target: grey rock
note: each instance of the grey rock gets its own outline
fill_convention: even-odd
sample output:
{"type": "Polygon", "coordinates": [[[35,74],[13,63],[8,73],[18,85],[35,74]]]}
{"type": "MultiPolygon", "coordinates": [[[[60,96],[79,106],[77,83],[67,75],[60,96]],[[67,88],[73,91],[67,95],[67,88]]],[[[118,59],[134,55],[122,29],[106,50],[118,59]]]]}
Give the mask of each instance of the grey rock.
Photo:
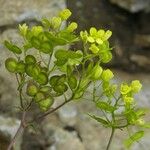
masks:
{"type": "Polygon", "coordinates": [[[46,130],[47,134],[50,133],[49,135],[53,136],[50,138],[53,139],[53,143],[49,148],[48,146],[47,150],[85,150],[84,146],[83,145],[77,136],[76,132],[69,132],[62,129],[58,127],[48,124],[49,125],[46,125],[44,129],[46,130]]]}
{"type": "Polygon", "coordinates": [[[8,25],[9,24],[13,24],[16,22],[21,22],[25,20],[39,19],[42,17],[51,17],[56,14],[59,10],[65,8],[65,4],[64,0],[57,0],[59,1],[51,0],[28,0],[24,1],[16,0],[11,1],[7,0],[0,0],[0,7],[1,5],[0,14],[0,26],[8,25]]]}
{"type": "Polygon", "coordinates": [[[70,126],[74,126],[76,124],[77,116],[77,112],[78,114],[77,109],[75,106],[76,105],[72,105],[68,104],[66,105],[60,109],[59,110],[58,112],[60,120],[64,123],[70,126]]]}
{"type": "Polygon", "coordinates": [[[146,10],[145,11],[149,9],[150,7],[150,0],[109,0],[113,3],[116,4],[121,7],[133,13],[138,12],[142,10],[146,10]]]}
{"type": "MultiPolygon", "coordinates": [[[[19,120],[13,118],[9,118],[1,116],[0,117],[0,148],[1,150],[5,150],[8,146],[8,145],[15,134],[18,128],[19,128],[20,122],[19,120]]],[[[14,146],[14,150],[20,150],[21,138],[21,134],[16,141],[14,146]]]]}

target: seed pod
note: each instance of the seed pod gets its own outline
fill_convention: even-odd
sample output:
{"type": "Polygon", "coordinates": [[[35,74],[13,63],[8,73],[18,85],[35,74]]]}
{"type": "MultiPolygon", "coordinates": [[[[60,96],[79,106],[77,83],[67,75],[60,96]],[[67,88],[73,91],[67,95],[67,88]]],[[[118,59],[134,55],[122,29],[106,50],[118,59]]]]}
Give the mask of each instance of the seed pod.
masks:
{"type": "Polygon", "coordinates": [[[78,99],[82,97],[84,93],[84,89],[78,89],[75,93],[73,99],[78,99]]]}
{"type": "Polygon", "coordinates": [[[60,78],[56,81],[60,84],[63,84],[66,80],[66,75],[64,74],[58,77],[60,78]]]}
{"type": "Polygon", "coordinates": [[[35,96],[38,91],[38,88],[36,84],[32,82],[29,82],[27,86],[26,92],[28,94],[26,95],[33,96],[31,97],[35,96]]]}
{"type": "Polygon", "coordinates": [[[56,85],[57,83],[58,78],[59,80],[59,76],[57,75],[53,76],[52,76],[49,81],[49,82],[52,87],[56,85]]]}
{"type": "Polygon", "coordinates": [[[37,77],[36,80],[39,84],[44,85],[46,85],[48,82],[48,77],[46,73],[42,72],[40,72],[37,77]]]}
{"type": "Polygon", "coordinates": [[[45,86],[41,88],[40,91],[43,92],[47,93],[51,92],[52,88],[49,86],[45,86]]]}
{"type": "Polygon", "coordinates": [[[42,93],[41,91],[37,93],[36,94],[36,95],[34,99],[36,102],[40,102],[41,100],[45,99],[45,95],[43,91],[42,93]]]}
{"type": "Polygon", "coordinates": [[[43,100],[38,103],[40,108],[42,111],[46,111],[53,105],[54,101],[54,99],[50,96],[48,97],[47,98],[43,100]]]}
{"type": "Polygon", "coordinates": [[[16,71],[17,63],[16,59],[12,58],[7,58],[9,59],[6,59],[5,63],[5,67],[6,67],[8,71],[14,73],[16,71]]]}
{"type": "Polygon", "coordinates": [[[46,67],[42,67],[40,68],[41,72],[47,73],[48,72],[48,68],[46,67]]]}
{"type": "Polygon", "coordinates": [[[35,64],[36,62],[36,58],[32,55],[27,55],[25,58],[26,65],[27,64],[35,64]]]}
{"type": "Polygon", "coordinates": [[[56,84],[53,88],[55,92],[59,93],[63,93],[67,91],[68,88],[66,84],[56,84]]]}
{"type": "Polygon", "coordinates": [[[23,61],[21,61],[17,63],[16,72],[19,73],[24,73],[25,71],[25,65],[23,61]]]}
{"type": "Polygon", "coordinates": [[[28,64],[27,66],[26,64],[25,70],[27,75],[31,77],[36,78],[40,72],[40,67],[37,65],[32,64],[28,64]]]}
{"type": "Polygon", "coordinates": [[[68,83],[71,89],[75,89],[77,85],[77,80],[75,76],[71,76],[68,80],[68,83]]]}

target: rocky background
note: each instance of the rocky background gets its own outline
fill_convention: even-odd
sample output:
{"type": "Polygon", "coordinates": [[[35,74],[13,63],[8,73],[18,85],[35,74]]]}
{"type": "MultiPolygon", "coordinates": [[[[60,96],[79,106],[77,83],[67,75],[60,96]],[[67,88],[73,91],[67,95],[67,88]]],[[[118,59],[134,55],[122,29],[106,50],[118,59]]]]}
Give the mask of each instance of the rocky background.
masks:
{"type": "MultiPolygon", "coordinates": [[[[38,24],[39,19],[44,16],[50,17],[56,14],[60,10],[66,7],[72,10],[73,14],[71,20],[78,22],[79,26],[79,30],[83,29],[87,29],[92,26],[95,26],[99,28],[110,29],[113,31],[112,44],[114,47],[114,59],[108,66],[113,68],[115,73],[115,77],[114,81],[119,83],[123,80],[129,81],[133,79],[139,79],[143,84],[143,90],[137,97],[138,104],[142,107],[150,108],[150,59],[149,61],[150,53],[150,0],[66,0],[17,0],[0,0],[0,150],[5,150],[9,142],[19,125],[20,121],[20,117],[17,112],[18,111],[15,107],[18,102],[14,77],[5,70],[4,65],[4,61],[10,54],[4,47],[2,43],[5,39],[10,39],[18,43],[21,41],[18,35],[17,27],[19,23],[25,22],[31,25],[38,24]]],[[[49,117],[44,121],[42,122],[41,126],[36,127],[36,130],[30,129],[26,130],[18,139],[16,144],[13,150],[104,150],[110,133],[109,129],[105,129],[94,121],[89,118],[86,114],[88,112],[95,112],[93,105],[90,101],[90,98],[87,93],[92,89],[90,87],[85,95],[85,99],[80,102],[74,102],[65,106],[56,113],[49,117]]],[[[124,150],[123,141],[126,137],[123,131],[118,131],[113,142],[111,150],[124,150]]],[[[132,148],[132,150],[149,150],[150,145],[149,141],[150,137],[150,132],[148,129],[145,136],[142,140],[142,148],[139,144],[135,144],[132,148]]],[[[146,119],[150,121],[149,113],[146,119]]]]}

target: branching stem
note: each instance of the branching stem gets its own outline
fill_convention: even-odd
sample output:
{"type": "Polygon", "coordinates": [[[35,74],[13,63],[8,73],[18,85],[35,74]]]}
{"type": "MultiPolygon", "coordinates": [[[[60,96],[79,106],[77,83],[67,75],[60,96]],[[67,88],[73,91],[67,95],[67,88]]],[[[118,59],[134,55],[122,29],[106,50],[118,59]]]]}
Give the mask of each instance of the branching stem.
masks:
{"type": "Polygon", "coordinates": [[[111,135],[109,139],[109,142],[108,142],[106,150],[109,150],[112,140],[114,135],[115,130],[116,129],[112,128],[111,135]]]}

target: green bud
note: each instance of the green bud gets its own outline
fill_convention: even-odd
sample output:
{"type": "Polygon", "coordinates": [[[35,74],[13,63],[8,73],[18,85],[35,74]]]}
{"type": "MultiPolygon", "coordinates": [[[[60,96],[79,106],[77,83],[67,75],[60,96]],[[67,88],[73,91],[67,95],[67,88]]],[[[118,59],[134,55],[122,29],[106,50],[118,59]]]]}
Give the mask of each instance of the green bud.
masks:
{"type": "Polygon", "coordinates": [[[103,41],[104,39],[105,41],[109,39],[111,37],[112,33],[112,31],[108,30],[107,30],[104,35],[103,37],[103,41]]]}
{"type": "Polygon", "coordinates": [[[131,93],[131,87],[126,84],[127,83],[122,83],[121,86],[120,91],[122,95],[125,95],[129,93],[130,91],[131,93]]]}
{"type": "Polygon", "coordinates": [[[128,105],[132,104],[134,101],[133,97],[130,97],[125,95],[124,97],[123,95],[123,98],[124,102],[128,105]]]}
{"type": "Polygon", "coordinates": [[[37,36],[42,32],[43,32],[43,27],[41,26],[33,26],[31,30],[32,34],[32,35],[36,37],[37,36]]]}
{"type": "Polygon", "coordinates": [[[67,20],[71,15],[72,14],[70,10],[69,9],[66,9],[62,10],[59,14],[59,18],[60,16],[62,20],[67,20]]]}
{"type": "Polygon", "coordinates": [[[19,73],[25,73],[25,63],[22,61],[21,61],[17,63],[16,72],[19,73]]]}
{"type": "Polygon", "coordinates": [[[101,75],[103,70],[102,67],[99,66],[99,64],[96,64],[92,70],[91,73],[90,78],[91,76],[91,79],[95,80],[99,79],[101,75]]]}
{"type": "Polygon", "coordinates": [[[25,37],[27,33],[28,27],[25,23],[22,25],[19,24],[19,26],[20,34],[25,37]]]}
{"type": "Polygon", "coordinates": [[[36,62],[36,58],[32,55],[27,55],[25,58],[26,65],[27,64],[35,64],[36,62]]]}
{"type": "Polygon", "coordinates": [[[72,32],[77,29],[78,25],[76,22],[72,22],[67,28],[67,31],[72,32]]]}
{"type": "Polygon", "coordinates": [[[90,30],[90,35],[94,37],[97,35],[97,29],[95,27],[91,27],[90,30]]]}
{"type": "Polygon", "coordinates": [[[95,41],[95,40],[92,36],[88,36],[90,37],[87,37],[87,41],[91,43],[94,43],[95,41]]]}
{"type": "Polygon", "coordinates": [[[137,93],[141,90],[142,86],[142,85],[139,80],[134,80],[133,82],[132,80],[131,86],[132,92],[137,93]]]}
{"type": "Polygon", "coordinates": [[[107,69],[103,71],[101,77],[103,81],[108,81],[114,77],[114,75],[110,69],[107,69]]]}
{"type": "Polygon", "coordinates": [[[35,96],[38,91],[38,88],[36,84],[32,82],[29,82],[27,85],[27,87],[26,91],[27,95],[32,96],[32,97],[35,96]]]}
{"type": "Polygon", "coordinates": [[[60,17],[53,17],[51,21],[51,25],[53,29],[58,29],[61,25],[62,21],[60,17]]]}
{"type": "Polygon", "coordinates": [[[109,51],[102,53],[101,52],[100,56],[103,63],[107,63],[112,59],[112,55],[111,52],[107,52],[109,51]]]}
{"type": "Polygon", "coordinates": [[[99,48],[94,44],[92,44],[89,49],[95,54],[99,52],[99,48]]]}
{"type": "Polygon", "coordinates": [[[81,39],[85,42],[87,42],[88,36],[88,35],[87,31],[81,31],[80,34],[81,39]]]}
{"type": "Polygon", "coordinates": [[[16,59],[12,58],[8,58],[7,60],[6,58],[5,65],[6,69],[10,72],[15,73],[17,65],[17,63],[16,59]]]}
{"type": "Polygon", "coordinates": [[[102,38],[104,36],[105,32],[105,31],[101,29],[97,31],[99,32],[97,33],[98,35],[98,37],[102,38]]]}
{"type": "Polygon", "coordinates": [[[46,85],[48,82],[48,77],[46,73],[42,72],[40,73],[39,73],[36,79],[37,82],[42,85],[46,85]]]}

